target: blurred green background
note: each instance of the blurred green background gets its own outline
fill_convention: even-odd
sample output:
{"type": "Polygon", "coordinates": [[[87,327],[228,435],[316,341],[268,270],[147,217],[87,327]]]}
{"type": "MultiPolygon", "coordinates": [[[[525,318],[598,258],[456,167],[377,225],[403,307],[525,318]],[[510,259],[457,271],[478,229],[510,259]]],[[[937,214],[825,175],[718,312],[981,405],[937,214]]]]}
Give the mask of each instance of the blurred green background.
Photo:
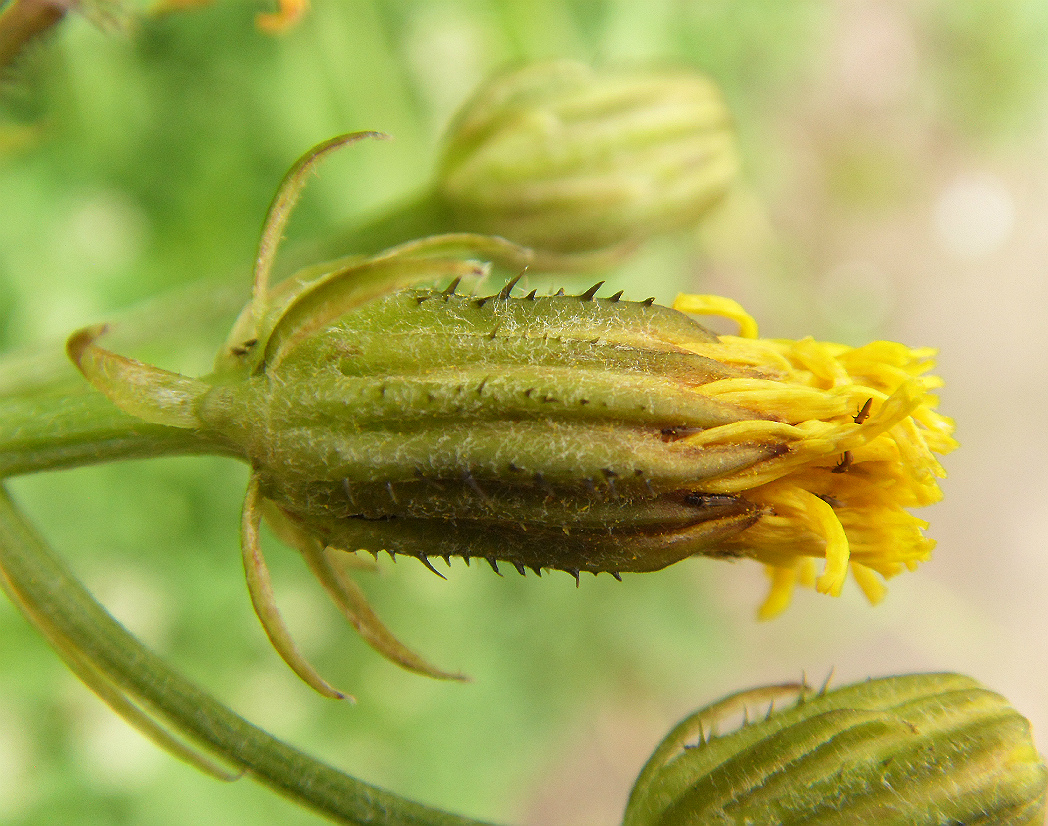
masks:
{"type": "MultiPolygon", "coordinates": [[[[505,576],[455,561],[445,583],[409,559],[364,577],[364,587],[389,625],[438,665],[471,674],[469,685],[443,684],[404,673],[371,652],[341,620],[295,554],[274,544],[269,553],[279,600],[298,640],[323,673],[358,696],[356,707],[324,700],[298,681],[271,650],[250,609],[238,554],[238,519],[247,468],[217,458],[134,462],[17,479],[10,488],[110,611],[159,651],[251,720],[357,776],[433,805],[496,821],[549,826],[617,823],[632,779],[656,743],[677,718],[722,694],[754,684],[836,672],[838,682],[912,670],[963,670],[1006,694],[1048,739],[1048,643],[1043,612],[1048,590],[1048,390],[1042,374],[1048,359],[1048,5],[1030,0],[783,2],[776,0],[575,0],[318,0],[300,24],[277,38],[255,31],[255,3],[222,1],[161,17],[133,8],[102,26],[74,14],[4,77],[0,107],[0,342],[6,350],[60,344],[74,327],[115,316],[156,294],[207,278],[231,286],[231,307],[246,297],[259,224],[279,177],[308,146],[339,132],[378,128],[396,139],[346,149],[313,180],[288,230],[289,244],[323,235],[408,197],[428,181],[446,122],[475,85],[499,67],[540,58],[685,65],[706,71],[721,84],[737,120],[745,163],[740,185],[697,233],[651,244],[608,281],[633,297],[670,301],[679,290],[726,293],[744,303],[771,337],[817,336],[855,344],[882,337],[941,348],[943,412],[957,418],[962,449],[947,458],[946,500],[926,513],[939,546],[934,561],[890,584],[886,604],[872,610],[852,585],[839,600],[803,592],[785,617],[761,625],[753,617],[766,583],[757,564],[693,560],[656,574],[592,578],[505,576]]],[[[310,824],[322,821],[249,782],[218,784],[155,749],[82,688],[8,603],[0,601],[0,823],[17,825],[310,824]]],[[[134,354],[189,373],[204,373],[225,333],[221,325],[192,313],[162,326],[134,354]]]]}

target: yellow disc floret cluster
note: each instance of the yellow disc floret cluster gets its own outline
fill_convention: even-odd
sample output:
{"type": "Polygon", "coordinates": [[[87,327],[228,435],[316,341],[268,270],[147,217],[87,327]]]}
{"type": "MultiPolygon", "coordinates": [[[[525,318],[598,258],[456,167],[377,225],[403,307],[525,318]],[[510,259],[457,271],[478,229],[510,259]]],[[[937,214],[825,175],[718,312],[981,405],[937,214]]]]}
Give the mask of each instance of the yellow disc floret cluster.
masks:
{"type": "Polygon", "coordinates": [[[702,484],[704,492],[739,494],[765,508],[765,515],[751,527],[722,543],[731,549],[767,564],[772,588],[759,613],[765,619],[787,608],[796,584],[814,585],[820,592],[838,595],[850,571],[870,602],[880,601],[885,588],[875,573],[887,578],[928,558],[935,543],[921,532],[928,525],[907,510],[937,502],[942,496],[936,480],[946,475],[934,455],[954,450],[953,422],[935,411],[938,400],[931,392],[942,380],[925,374],[934,366],[932,348],[912,349],[895,342],[877,341],[858,348],[806,339],[796,341],[757,338],[757,324],[734,301],[714,296],[681,295],[673,306],[684,312],[727,316],[739,322],[741,336],[721,336],[717,342],[694,342],[693,351],[745,371],[747,377],[723,379],[695,388],[704,395],[752,410],[763,418],[708,429],[688,437],[696,446],[777,441],[790,449],[770,461],[702,484]],[[822,573],[816,576],[814,559],[826,558],[822,573]]]}

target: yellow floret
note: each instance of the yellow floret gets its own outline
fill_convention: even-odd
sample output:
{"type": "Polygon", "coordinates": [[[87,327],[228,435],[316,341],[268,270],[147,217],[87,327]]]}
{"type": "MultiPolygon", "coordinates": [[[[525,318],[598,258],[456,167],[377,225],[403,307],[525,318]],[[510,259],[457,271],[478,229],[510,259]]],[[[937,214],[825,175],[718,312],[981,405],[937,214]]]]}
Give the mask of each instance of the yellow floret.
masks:
{"type": "Polygon", "coordinates": [[[938,377],[925,375],[933,366],[934,350],[881,341],[856,348],[807,338],[799,341],[756,339],[757,325],[736,302],[716,296],[679,296],[674,305],[677,310],[724,316],[739,322],[740,336],[721,336],[717,342],[694,342],[689,345],[696,353],[745,370],[746,376],[719,380],[695,388],[696,393],[754,411],[762,418],[711,428],[688,437],[694,446],[778,442],[789,448],[775,459],[701,484],[705,492],[739,494],[765,508],[760,521],[723,544],[731,550],[766,563],[773,586],[759,613],[765,619],[786,609],[797,584],[814,584],[818,591],[838,596],[849,571],[872,604],[882,599],[885,588],[876,575],[887,578],[928,558],[935,543],[921,532],[928,525],[906,509],[932,504],[942,498],[937,480],[946,474],[932,453],[947,453],[958,445],[952,437],[954,422],[934,411],[938,400],[930,391],[943,383],[938,377]],[[824,572],[815,578],[812,559],[825,558],[824,572]]]}

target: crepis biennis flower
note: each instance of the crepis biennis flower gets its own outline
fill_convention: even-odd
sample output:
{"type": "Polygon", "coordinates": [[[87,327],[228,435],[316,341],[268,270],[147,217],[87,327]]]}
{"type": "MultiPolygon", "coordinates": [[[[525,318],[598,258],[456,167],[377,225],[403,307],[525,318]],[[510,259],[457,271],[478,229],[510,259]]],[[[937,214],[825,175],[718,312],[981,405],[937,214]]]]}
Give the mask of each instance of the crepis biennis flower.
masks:
{"type": "Polygon", "coordinates": [[[759,339],[754,321],[729,299],[682,295],[672,308],[597,294],[601,283],[579,295],[513,295],[516,279],[487,297],[460,292],[462,280],[486,273],[478,257],[522,267],[528,252],[499,239],[464,235],[422,239],[370,258],[352,258],[304,271],[270,290],[267,279],[280,234],[306,174],[322,156],[362,134],[333,139],[309,152],[288,174],[270,209],[258,255],[254,293],[207,378],[193,379],[111,353],[96,344],[101,328],[78,331],[69,339],[68,352],[90,382],[125,411],[153,423],[198,430],[252,467],[242,526],[244,561],[253,605],[276,648],[295,671],[322,693],[339,696],[298,652],[276,610],[257,535],[262,518],[302,555],[353,625],[379,652],[413,671],[452,678],[405,647],[380,622],[347,572],[358,550],[415,556],[432,569],[430,557],[462,556],[525,569],[614,574],[657,570],[689,556],[749,557],[767,564],[774,584],[760,614],[770,616],[785,608],[798,581],[836,596],[850,571],[872,602],[883,596],[881,581],[927,558],[933,545],[908,509],[938,500],[941,468],[932,455],[953,449],[952,423],[934,411],[936,378],[926,376],[932,352],[883,341],[857,348],[818,342],[759,339]],[[740,323],[739,336],[715,336],[690,317],[695,313],[727,315],[740,323]],[[826,560],[817,578],[814,560],[826,560]]]}

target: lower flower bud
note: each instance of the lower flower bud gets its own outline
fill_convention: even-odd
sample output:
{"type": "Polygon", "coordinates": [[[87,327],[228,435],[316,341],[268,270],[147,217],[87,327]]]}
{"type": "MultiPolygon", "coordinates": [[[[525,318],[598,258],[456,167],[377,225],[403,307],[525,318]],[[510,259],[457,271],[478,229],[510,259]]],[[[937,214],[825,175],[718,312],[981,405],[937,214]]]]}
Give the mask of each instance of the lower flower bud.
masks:
{"type": "Polygon", "coordinates": [[[1048,769],[1032,743],[1029,723],[1002,697],[961,674],[925,674],[872,680],[831,691],[813,692],[803,685],[770,687],[736,694],[687,718],[672,731],[645,766],[631,794],[624,817],[624,826],[709,826],[735,824],[778,826],[868,824],[908,826],[941,826],[945,824],[1027,826],[1044,823],[1048,769]],[[720,737],[713,733],[719,720],[748,708],[773,708],[776,702],[792,704],[720,737]]]}

